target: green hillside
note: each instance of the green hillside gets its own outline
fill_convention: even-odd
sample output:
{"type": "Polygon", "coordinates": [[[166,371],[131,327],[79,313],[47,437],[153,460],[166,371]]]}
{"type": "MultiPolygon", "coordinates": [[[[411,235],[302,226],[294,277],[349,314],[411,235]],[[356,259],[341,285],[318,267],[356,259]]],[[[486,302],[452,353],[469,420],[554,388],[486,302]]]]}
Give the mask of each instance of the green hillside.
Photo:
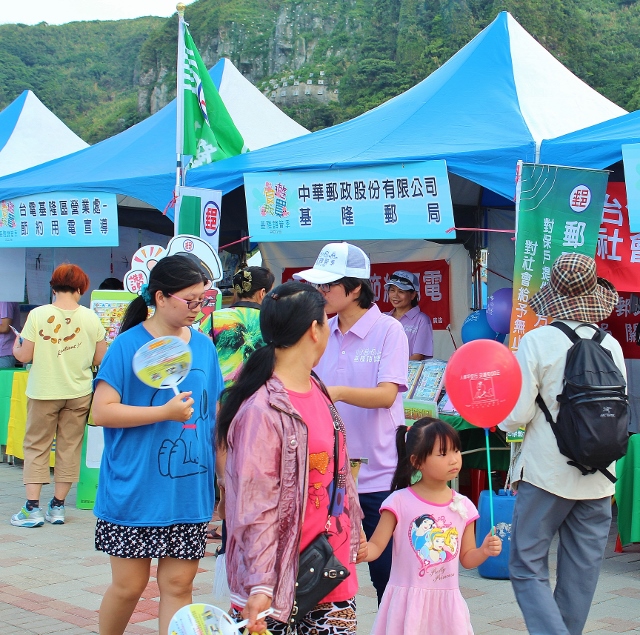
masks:
{"type": "MultiPolygon", "coordinates": [[[[187,7],[186,19],[205,62],[211,66],[225,55],[261,90],[272,95],[292,81],[303,84],[311,77],[322,77],[331,98],[282,101],[281,107],[305,126],[315,130],[354,117],[416,84],[448,59],[501,12],[508,9],[518,22],[574,73],[610,99],[629,110],[640,108],[640,5],[636,0],[200,0],[187,7]]],[[[4,107],[25,88],[32,88],[43,102],[88,142],[97,142],[157,111],[175,96],[177,17],[167,19],[147,18],[126,21],[76,23],[55,27],[43,24],[35,26],[0,25],[0,107],[4,107]]]]}
{"type": "Polygon", "coordinates": [[[35,26],[17,25],[0,25],[0,108],[4,108],[24,90],[28,88],[75,132],[88,142],[93,143],[121,131],[145,117],[137,108],[137,89],[139,66],[137,59],[142,45],[154,29],[162,25],[166,20],[162,18],[142,18],[109,22],[78,22],[57,26],[42,23],[35,26]]]}

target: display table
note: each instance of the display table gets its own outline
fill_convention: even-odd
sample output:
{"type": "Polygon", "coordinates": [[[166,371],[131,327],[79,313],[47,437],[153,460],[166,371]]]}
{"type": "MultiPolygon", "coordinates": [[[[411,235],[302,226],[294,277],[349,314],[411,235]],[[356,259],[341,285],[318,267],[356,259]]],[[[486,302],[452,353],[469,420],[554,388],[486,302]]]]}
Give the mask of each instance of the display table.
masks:
{"type": "Polygon", "coordinates": [[[615,496],[618,509],[617,525],[621,544],[640,543],[640,434],[633,434],[629,440],[627,455],[618,461],[616,465],[617,482],[615,496]]]}
{"type": "Polygon", "coordinates": [[[11,407],[11,399],[13,382],[15,374],[28,372],[21,368],[13,368],[9,369],[0,369],[0,446],[6,446],[8,438],[8,425],[11,407]]]}
{"type": "MultiPolygon", "coordinates": [[[[10,410],[8,422],[7,447],[6,452],[8,455],[24,459],[23,442],[26,429],[27,409],[27,398],[25,393],[28,379],[28,372],[14,372],[10,401],[10,410]]],[[[50,466],[53,467],[55,462],[55,440],[50,455],[50,466]]]]}
{"type": "MultiPolygon", "coordinates": [[[[459,432],[462,444],[463,468],[487,470],[485,433],[484,429],[474,426],[460,416],[440,414],[438,418],[448,423],[459,432]]],[[[491,469],[498,471],[507,471],[510,463],[510,448],[504,439],[504,435],[499,432],[490,432],[489,439],[491,450],[491,469]]]]}

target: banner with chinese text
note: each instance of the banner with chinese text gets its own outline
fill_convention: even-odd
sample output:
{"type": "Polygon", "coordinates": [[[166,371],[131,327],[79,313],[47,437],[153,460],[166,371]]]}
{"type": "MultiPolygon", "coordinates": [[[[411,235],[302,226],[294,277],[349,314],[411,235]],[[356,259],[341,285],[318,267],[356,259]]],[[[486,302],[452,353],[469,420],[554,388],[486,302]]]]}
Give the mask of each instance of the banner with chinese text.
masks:
{"type": "Polygon", "coordinates": [[[598,275],[605,278],[611,282],[619,292],[640,292],[640,233],[634,233],[630,231],[625,183],[621,182],[610,182],[607,186],[606,198],[603,211],[602,223],[599,232],[596,259],[598,275]]]}
{"type": "Polygon", "coordinates": [[[452,204],[445,160],[319,171],[293,171],[244,174],[249,232],[254,242],[329,240],[393,239],[442,239],[455,237],[445,232],[454,226],[452,204]]]}
{"type": "Polygon", "coordinates": [[[115,194],[100,192],[80,192],[62,191],[16,198],[0,201],[0,247],[73,247],[118,246],[118,237],[117,201],[115,194]]]}
{"type": "MultiPolygon", "coordinates": [[[[445,330],[450,323],[450,300],[449,265],[446,260],[408,262],[396,263],[379,263],[371,264],[371,282],[375,301],[382,312],[390,312],[394,307],[389,303],[387,290],[384,286],[388,281],[394,271],[401,269],[414,273],[420,279],[419,305],[421,311],[431,318],[433,330],[445,330]]],[[[282,276],[282,283],[293,279],[293,274],[305,269],[303,266],[296,268],[284,268],[282,276]]]]}
{"type": "Polygon", "coordinates": [[[627,207],[627,196],[624,182],[610,182],[607,187],[602,223],[600,229],[596,254],[597,274],[607,279],[616,287],[620,296],[619,302],[610,316],[600,324],[613,335],[621,345],[625,359],[640,359],[640,347],[635,342],[635,333],[640,317],[640,310],[632,311],[631,292],[640,292],[640,234],[635,234],[630,231],[627,207]]]}
{"type": "Polygon", "coordinates": [[[509,343],[511,350],[517,350],[521,336],[534,328],[548,323],[545,317],[536,315],[528,305],[528,299],[549,282],[553,261],[563,253],[582,253],[593,257],[596,251],[609,172],[547,165],[520,163],[516,194],[516,220],[517,226],[514,270],[513,305],[509,343]]]}
{"type": "Polygon", "coordinates": [[[640,144],[626,144],[621,146],[623,159],[627,198],[630,229],[632,233],[640,232],[640,144]]]}
{"type": "Polygon", "coordinates": [[[609,317],[601,322],[600,325],[603,329],[608,331],[621,345],[623,353],[625,359],[640,359],[640,347],[636,343],[636,330],[640,321],[640,310],[632,311],[631,293],[623,292],[619,294],[619,299],[618,303],[609,317]]]}

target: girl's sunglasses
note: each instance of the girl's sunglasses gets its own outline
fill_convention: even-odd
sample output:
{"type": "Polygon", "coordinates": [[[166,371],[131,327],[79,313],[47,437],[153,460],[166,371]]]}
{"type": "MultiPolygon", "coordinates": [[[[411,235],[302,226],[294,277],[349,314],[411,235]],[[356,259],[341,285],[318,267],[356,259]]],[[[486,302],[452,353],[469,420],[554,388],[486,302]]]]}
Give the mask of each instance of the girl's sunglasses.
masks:
{"type": "Polygon", "coordinates": [[[201,300],[186,300],[178,296],[172,294],[168,294],[169,296],[174,298],[186,304],[189,310],[194,310],[200,307],[200,306],[204,307],[208,306],[211,302],[211,298],[205,298],[201,300]]]}

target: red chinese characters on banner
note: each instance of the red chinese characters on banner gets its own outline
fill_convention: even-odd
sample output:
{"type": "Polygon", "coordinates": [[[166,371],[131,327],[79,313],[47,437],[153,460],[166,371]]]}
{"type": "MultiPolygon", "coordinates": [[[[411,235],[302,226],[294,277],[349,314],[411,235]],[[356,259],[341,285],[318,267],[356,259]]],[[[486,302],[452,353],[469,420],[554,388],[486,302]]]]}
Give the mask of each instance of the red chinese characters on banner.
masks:
{"type": "Polygon", "coordinates": [[[640,359],[640,346],[635,345],[635,332],[640,319],[640,311],[631,312],[631,292],[640,292],[640,234],[630,234],[625,183],[617,182],[609,182],[607,190],[602,222],[599,234],[596,257],[598,275],[607,279],[616,287],[620,296],[619,302],[609,318],[602,322],[601,326],[610,332],[621,345],[625,359],[640,359]]]}
{"type": "MultiPolygon", "coordinates": [[[[450,294],[449,265],[446,260],[436,260],[434,261],[426,261],[395,263],[377,263],[371,265],[371,282],[375,301],[382,312],[389,312],[393,308],[388,299],[388,295],[384,286],[394,272],[398,270],[406,270],[415,274],[420,281],[419,304],[420,310],[431,318],[433,330],[445,330],[450,323],[450,294]]],[[[296,268],[285,268],[282,275],[283,282],[293,279],[293,274],[306,268],[298,267],[296,268]]]]}
{"type": "Polygon", "coordinates": [[[620,344],[622,348],[625,359],[640,359],[640,347],[635,342],[635,337],[636,329],[640,320],[640,311],[631,312],[631,304],[630,293],[621,292],[619,301],[609,318],[600,323],[601,327],[609,332],[620,344]]]}
{"type": "Polygon", "coordinates": [[[603,214],[603,218],[599,233],[596,257],[598,275],[607,279],[614,285],[619,292],[640,292],[640,234],[630,234],[625,184],[618,182],[608,183],[603,214]]]}

